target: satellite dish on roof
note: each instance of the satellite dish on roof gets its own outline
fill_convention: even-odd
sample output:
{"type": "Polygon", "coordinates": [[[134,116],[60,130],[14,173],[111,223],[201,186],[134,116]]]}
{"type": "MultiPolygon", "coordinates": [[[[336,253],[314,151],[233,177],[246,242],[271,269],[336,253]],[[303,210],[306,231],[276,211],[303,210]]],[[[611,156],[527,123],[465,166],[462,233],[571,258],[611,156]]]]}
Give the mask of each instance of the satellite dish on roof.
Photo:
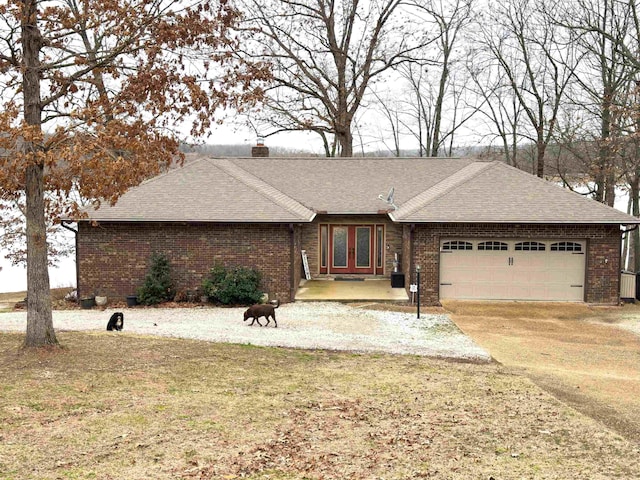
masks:
{"type": "Polygon", "coordinates": [[[381,194],[377,197],[389,205],[396,211],[397,207],[394,203],[394,187],[391,187],[386,197],[386,199],[384,195],[381,194]]]}

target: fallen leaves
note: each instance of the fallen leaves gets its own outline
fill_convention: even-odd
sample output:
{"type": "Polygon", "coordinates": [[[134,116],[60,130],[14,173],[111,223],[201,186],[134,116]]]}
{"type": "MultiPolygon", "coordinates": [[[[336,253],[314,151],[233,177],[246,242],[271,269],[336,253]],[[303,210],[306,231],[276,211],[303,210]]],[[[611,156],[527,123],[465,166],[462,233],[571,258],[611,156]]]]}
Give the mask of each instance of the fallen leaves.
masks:
{"type": "Polygon", "coordinates": [[[500,366],[451,363],[409,356],[339,354],[334,352],[257,348],[172,339],[62,332],[67,353],[40,358],[28,354],[10,355],[8,345],[20,334],[0,334],[0,374],[5,381],[0,400],[0,454],[3,470],[18,478],[33,476],[44,479],[80,477],[143,479],[341,479],[467,479],[510,478],[579,479],[632,478],[638,449],[556,401],[522,377],[503,373],[500,366]],[[42,370],[54,373],[42,378],[42,370]]]}

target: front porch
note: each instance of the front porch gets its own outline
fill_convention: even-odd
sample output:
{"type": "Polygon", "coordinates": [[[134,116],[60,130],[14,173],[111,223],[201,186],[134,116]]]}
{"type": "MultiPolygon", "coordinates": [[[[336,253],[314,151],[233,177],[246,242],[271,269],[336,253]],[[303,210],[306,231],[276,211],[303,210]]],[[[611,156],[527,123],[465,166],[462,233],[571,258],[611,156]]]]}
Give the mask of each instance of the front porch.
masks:
{"type": "Polygon", "coordinates": [[[326,277],[307,280],[303,279],[300,284],[295,296],[295,301],[368,301],[391,302],[408,302],[409,298],[405,288],[392,288],[390,278],[364,278],[364,279],[333,277],[326,277]]]}

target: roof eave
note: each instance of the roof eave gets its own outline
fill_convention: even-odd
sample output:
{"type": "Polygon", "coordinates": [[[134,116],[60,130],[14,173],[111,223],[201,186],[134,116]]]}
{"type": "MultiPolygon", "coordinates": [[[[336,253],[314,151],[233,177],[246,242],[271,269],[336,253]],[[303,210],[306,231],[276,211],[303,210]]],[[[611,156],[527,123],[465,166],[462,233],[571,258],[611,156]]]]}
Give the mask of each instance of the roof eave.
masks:
{"type": "Polygon", "coordinates": [[[640,219],[624,220],[601,220],[597,221],[581,220],[577,221],[571,220],[529,220],[523,219],[501,220],[488,220],[468,219],[455,220],[447,219],[438,219],[426,220],[401,218],[399,219],[395,218],[390,214],[390,218],[394,221],[400,223],[428,223],[432,224],[441,223],[478,223],[501,224],[534,224],[557,225],[585,225],[589,224],[598,225],[640,225],[640,219]]]}
{"type": "Polygon", "coordinates": [[[277,224],[300,223],[311,223],[315,217],[315,214],[307,218],[299,218],[295,219],[291,218],[254,219],[186,219],[152,218],[154,219],[144,218],[137,219],[131,218],[126,219],[112,218],[93,218],[71,219],[64,219],[64,221],[77,222],[119,223],[181,223],[185,224],[192,223],[229,223],[240,224],[244,223],[261,224],[277,224]]]}

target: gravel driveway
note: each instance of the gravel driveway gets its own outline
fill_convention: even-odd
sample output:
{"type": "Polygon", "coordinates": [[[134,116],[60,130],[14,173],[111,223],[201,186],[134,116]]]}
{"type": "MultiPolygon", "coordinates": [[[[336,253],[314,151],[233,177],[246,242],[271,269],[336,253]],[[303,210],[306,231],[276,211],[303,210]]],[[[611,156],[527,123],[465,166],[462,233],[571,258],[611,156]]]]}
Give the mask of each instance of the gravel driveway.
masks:
{"type": "MultiPolygon", "coordinates": [[[[284,304],[277,309],[278,328],[273,328],[273,321],[269,327],[248,326],[242,319],[245,308],[137,308],[124,310],[125,322],[122,334],[129,332],[221,342],[312,349],[323,349],[362,352],[379,352],[489,361],[490,355],[459,330],[447,315],[422,314],[419,321],[415,314],[369,310],[338,303],[318,302],[284,304]]],[[[53,312],[54,327],[58,330],[90,330],[103,331],[110,316],[115,310],[109,309],[104,311],[90,310],[65,310],[53,312]]],[[[26,331],[26,312],[0,313],[0,331],[26,331]]]]}

